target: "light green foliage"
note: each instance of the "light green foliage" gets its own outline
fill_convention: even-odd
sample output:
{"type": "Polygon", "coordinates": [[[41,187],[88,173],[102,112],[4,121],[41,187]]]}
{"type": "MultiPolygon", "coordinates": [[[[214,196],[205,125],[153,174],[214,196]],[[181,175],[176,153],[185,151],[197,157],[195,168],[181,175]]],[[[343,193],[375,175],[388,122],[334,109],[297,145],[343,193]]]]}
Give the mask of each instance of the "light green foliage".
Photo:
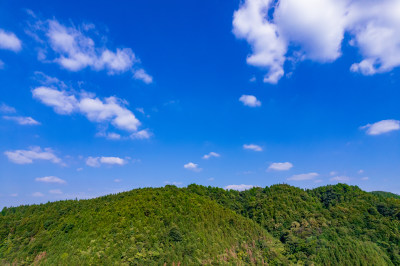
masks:
{"type": "Polygon", "coordinates": [[[341,184],[306,190],[283,184],[264,188],[254,188],[241,192],[192,184],[186,188],[167,187],[139,189],[89,200],[62,201],[38,205],[4,208],[0,215],[0,264],[14,263],[20,265],[36,263],[46,265],[112,265],[117,264],[128,265],[170,265],[180,263],[184,265],[212,264],[219,265],[267,264],[280,265],[400,265],[400,200],[388,194],[364,192],[357,187],[341,184]]]}
{"type": "Polygon", "coordinates": [[[254,262],[260,264],[268,262],[281,262],[280,252],[283,248],[281,243],[273,238],[256,223],[243,217],[207,198],[173,186],[162,188],[140,189],[90,200],[66,201],[4,209],[0,217],[0,258],[5,263],[30,264],[42,257],[39,263],[49,265],[66,264],[71,265],[94,264],[103,264],[107,265],[122,264],[144,265],[151,264],[159,265],[165,262],[169,265],[180,262],[184,265],[197,264],[254,262]]]}

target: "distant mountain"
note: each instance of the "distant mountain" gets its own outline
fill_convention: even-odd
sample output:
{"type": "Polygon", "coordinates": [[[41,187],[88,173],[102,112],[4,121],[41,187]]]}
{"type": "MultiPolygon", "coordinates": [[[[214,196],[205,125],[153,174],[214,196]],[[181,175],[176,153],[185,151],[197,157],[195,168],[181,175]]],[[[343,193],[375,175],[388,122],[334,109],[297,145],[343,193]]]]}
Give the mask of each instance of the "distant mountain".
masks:
{"type": "Polygon", "coordinates": [[[400,199],[400,195],[388,192],[380,191],[371,191],[373,192],[369,192],[375,195],[381,196],[387,198],[393,198],[400,199]]]}
{"type": "Polygon", "coordinates": [[[292,264],[317,265],[400,265],[400,199],[362,191],[358,187],[341,184],[306,190],[283,184],[264,188],[254,188],[241,192],[212,187],[206,187],[193,184],[185,188],[173,187],[136,189],[131,191],[88,200],[69,200],[38,205],[4,208],[0,214],[0,264],[82,265],[93,264],[171,265],[226,264],[261,264],[284,265],[292,264]]]}

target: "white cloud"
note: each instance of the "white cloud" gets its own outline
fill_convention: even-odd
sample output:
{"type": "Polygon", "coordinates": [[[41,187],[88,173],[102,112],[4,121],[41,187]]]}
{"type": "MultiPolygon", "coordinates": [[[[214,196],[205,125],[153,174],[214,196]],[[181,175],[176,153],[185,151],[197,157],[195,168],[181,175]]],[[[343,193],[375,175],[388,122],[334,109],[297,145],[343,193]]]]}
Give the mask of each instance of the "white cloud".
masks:
{"type": "Polygon", "coordinates": [[[256,186],[252,185],[248,185],[242,184],[240,185],[229,185],[224,187],[224,189],[229,190],[235,190],[242,191],[250,189],[256,186]]]}
{"type": "Polygon", "coordinates": [[[400,121],[398,120],[383,120],[372,124],[368,124],[360,128],[362,129],[366,129],[366,133],[369,135],[378,135],[386,133],[393,131],[400,130],[400,121]]]}
{"type": "Polygon", "coordinates": [[[78,107],[78,101],[75,96],[63,90],[60,91],[49,87],[42,86],[36,88],[32,91],[33,97],[40,100],[44,104],[48,106],[53,107],[54,111],[59,114],[70,114],[73,112],[77,111],[78,107]]]}
{"type": "Polygon", "coordinates": [[[99,157],[88,157],[86,161],[86,165],[90,166],[91,167],[100,167],[99,157]]]}
{"type": "Polygon", "coordinates": [[[31,117],[13,116],[3,116],[3,119],[14,121],[19,124],[22,125],[40,125],[40,122],[39,122],[35,120],[31,117]]]}
{"type": "Polygon", "coordinates": [[[293,166],[293,164],[289,162],[286,162],[282,163],[272,163],[268,168],[268,170],[282,171],[286,171],[291,169],[293,166]]]}
{"type": "Polygon", "coordinates": [[[20,51],[22,48],[22,44],[20,40],[15,34],[11,32],[7,32],[2,29],[0,29],[0,49],[4,49],[9,50],[16,52],[20,51]]]}
{"type": "Polygon", "coordinates": [[[171,185],[178,186],[184,184],[181,182],[175,182],[165,181],[164,183],[167,185],[171,185]]]}
{"type": "Polygon", "coordinates": [[[186,164],[185,163],[184,168],[195,172],[200,172],[202,169],[197,166],[199,165],[192,162],[190,162],[186,164]]]}
{"type": "Polygon", "coordinates": [[[261,103],[255,96],[251,95],[243,95],[238,99],[246,106],[253,107],[257,107],[261,106],[261,103]]]}
{"type": "Polygon", "coordinates": [[[369,180],[369,177],[362,177],[361,180],[365,181],[369,180]]]}
{"type": "Polygon", "coordinates": [[[259,146],[254,144],[245,144],[244,143],[243,148],[247,150],[251,150],[259,152],[263,150],[262,147],[259,146]]]}
{"type": "Polygon", "coordinates": [[[79,113],[87,117],[88,120],[98,123],[110,123],[117,128],[128,131],[136,131],[141,123],[130,110],[125,107],[126,101],[120,99],[112,96],[103,99],[103,100],[97,97],[93,94],[83,92],[80,94],[74,94],[73,92],[69,92],[48,87],[41,86],[41,87],[36,88],[32,91],[33,97],[39,100],[44,104],[53,108],[56,113],[66,115],[66,114],[79,113]]]}
{"type": "Polygon", "coordinates": [[[54,190],[49,190],[49,193],[52,194],[60,195],[64,193],[59,189],[52,189],[54,190]]]}
{"type": "Polygon", "coordinates": [[[12,113],[16,113],[16,109],[3,103],[0,106],[0,113],[8,113],[8,114],[12,113]]]}
{"type": "Polygon", "coordinates": [[[142,80],[144,83],[149,84],[153,82],[153,77],[146,73],[147,72],[143,69],[139,69],[135,71],[134,72],[133,76],[135,79],[142,80]]]}
{"type": "Polygon", "coordinates": [[[361,174],[365,173],[364,172],[364,171],[365,170],[361,169],[356,173],[361,174]]]}
{"type": "Polygon", "coordinates": [[[29,149],[31,150],[21,150],[7,151],[3,153],[9,158],[10,162],[11,161],[18,164],[29,164],[33,163],[34,160],[45,160],[58,164],[63,164],[62,160],[56,156],[52,150],[53,149],[47,148],[46,148],[42,151],[40,147],[33,147],[29,149]]]}
{"type": "Polygon", "coordinates": [[[119,179],[114,179],[114,182],[117,183],[121,182],[123,180],[119,179]]]}
{"type": "Polygon", "coordinates": [[[110,132],[112,133],[107,133],[106,138],[109,139],[113,140],[117,140],[121,139],[121,135],[116,133],[110,132]]]}
{"type": "Polygon", "coordinates": [[[152,135],[146,128],[145,130],[141,130],[132,134],[131,134],[130,138],[135,139],[149,139],[152,135]]]}
{"type": "Polygon", "coordinates": [[[45,195],[43,193],[39,192],[36,192],[32,193],[32,196],[35,197],[42,197],[45,195]]]}
{"type": "Polygon", "coordinates": [[[311,173],[310,173],[294,175],[288,178],[287,180],[295,181],[299,181],[312,180],[319,176],[319,174],[314,172],[313,172],[311,173]]]}
{"type": "Polygon", "coordinates": [[[214,157],[220,157],[220,154],[219,154],[215,152],[211,152],[207,154],[206,154],[201,158],[206,159],[208,159],[214,157]]]}
{"type": "Polygon", "coordinates": [[[329,174],[332,176],[339,174],[335,171],[331,171],[329,174]]]}
{"type": "Polygon", "coordinates": [[[350,44],[357,48],[362,56],[362,60],[351,65],[350,71],[359,72],[365,75],[387,72],[400,65],[400,2],[396,0],[369,1],[357,0],[245,0],[234,14],[233,23],[233,32],[237,38],[245,39],[251,46],[252,53],[247,59],[248,64],[264,68],[268,71],[263,81],[270,83],[276,83],[284,74],[284,65],[286,61],[294,61],[311,60],[322,63],[334,61],[341,56],[342,44],[346,33],[350,38],[350,44]]]}
{"type": "Polygon", "coordinates": [[[55,176],[44,176],[46,177],[36,178],[35,181],[39,182],[50,183],[65,184],[66,182],[66,181],[55,176]]]}
{"type": "Polygon", "coordinates": [[[86,161],[86,164],[91,167],[99,167],[102,165],[100,164],[104,164],[115,165],[113,164],[119,165],[123,165],[127,163],[128,162],[124,159],[117,157],[88,157],[86,161]]]}
{"type": "Polygon", "coordinates": [[[268,72],[264,78],[264,82],[277,83],[284,73],[283,66],[287,49],[287,45],[284,39],[279,37],[277,26],[266,19],[271,0],[246,0],[234,14],[233,25],[233,31],[237,38],[246,39],[251,46],[252,50],[252,54],[247,57],[247,64],[264,68],[268,68],[268,72]]]}
{"type": "Polygon", "coordinates": [[[13,193],[9,195],[12,197],[17,197],[18,195],[18,193],[13,193]]]}
{"type": "Polygon", "coordinates": [[[342,182],[346,182],[350,181],[350,178],[346,176],[338,176],[331,178],[330,181],[342,182]]]}
{"type": "MultiPolygon", "coordinates": [[[[56,62],[64,68],[71,71],[79,71],[85,68],[90,68],[96,71],[106,70],[109,75],[124,73],[129,71],[133,74],[133,78],[141,80],[146,83],[152,83],[153,80],[151,76],[147,74],[143,68],[139,67],[140,62],[130,48],[118,48],[113,51],[102,45],[96,44],[95,38],[100,40],[97,42],[103,43],[107,36],[100,36],[99,31],[95,30],[95,25],[91,24],[85,24],[78,27],[73,26],[67,27],[54,19],[45,21],[37,21],[35,25],[28,32],[39,43],[43,42],[42,38],[48,39],[51,50],[55,58],[51,59],[50,62],[56,62]]],[[[41,49],[40,58],[44,61],[49,51],[41,49]]]]}
{"type": "Polygon", "coordinates": [[[126,163],[127,162],[123,159],[118,157],[101,157],[100,160],[101,163],[106,164],[113,164],[122,165],[126,163]]]}

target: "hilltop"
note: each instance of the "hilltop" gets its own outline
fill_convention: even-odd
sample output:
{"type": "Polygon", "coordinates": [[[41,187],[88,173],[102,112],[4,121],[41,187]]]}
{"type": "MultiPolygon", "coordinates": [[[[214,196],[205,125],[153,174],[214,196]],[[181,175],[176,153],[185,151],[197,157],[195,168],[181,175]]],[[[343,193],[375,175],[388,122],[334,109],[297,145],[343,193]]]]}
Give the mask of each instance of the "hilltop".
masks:
{"type": "Polygon", "coordinates": [[[4,208],[0,215],[0,263],[30,264],[35,263],[46,265],[61,264],[65,265],[92,264],[177,264],[261,264],[284,265],[290,264],[321,265],[400,265],[400,200],[362,191],[358,187],[341,184],[306,190],[283,184],[264,188],[254,188],[241,192],[212,187],[206,187],[193,184],[185,188],[170,186],[162,188],[144,188],[88,200],[69,200],[37,205],[4,208]]]}

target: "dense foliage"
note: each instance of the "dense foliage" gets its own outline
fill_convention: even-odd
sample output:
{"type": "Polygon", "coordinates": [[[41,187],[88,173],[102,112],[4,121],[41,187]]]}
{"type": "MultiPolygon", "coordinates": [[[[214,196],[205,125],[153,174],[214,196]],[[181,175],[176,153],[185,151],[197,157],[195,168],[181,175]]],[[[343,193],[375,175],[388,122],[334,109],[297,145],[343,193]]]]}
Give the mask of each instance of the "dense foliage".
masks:
{"type": "Polygon", "coordinates": [[[218,188],[205,187],[191,184],[188,189],[197,194],[208,197],[246,217],[255,221],[283,243],[285,247],[284,255],[292,263],[330,265],[400,265],[400,200],[378,196],[363,191],[357,187],[343,184],[321,187],[311,190],[304,190],[287,185],[276,185],[264,188],[254,188],[243,192],[233,191],[228,191],[218,188]]]}
{"type": "Polygon", "coordinates": [[[162,188],[139,189],[89,200],[55,202],[41,205],[23,206],[15,208],[4,208],[0,216],[0,263],[30,264],[36,262],[49,265],[81,265],[90,264],[97,265],[132,264],[137,265],[181,263],[185,265],[218,263],[223,262],[235,264],[244,262],[260,264],[270,262],[285,262],[284,258],[280,255],[283,248],[281,243],[273,238],[255,222],[245,218],[207,198],[173,186],[162,188]]]}
{"type": "Polygon", "coordinates": [[[372,191],[374,192],[369,192],[375,195],[387,198],[393,198],[400,199],[400,195],[388,192],[380,191],[372,191]]]}
{"type": "Polygon", "coordinates": [[[212,187],[206,187],[192,184],[186,188],[167,187],[139,189],[89,200],[63,201],[38,205],[4,208],[0,215],[0,263],[32,264],[128,264],[139,265],[172,263],[193,264],[263,264],[284,265],[291,264],[314,265],[400,265],[400,200],[385,193],[367,193],[356,187],[342,184],[321,187],[311,190],[305,190],[287,185],[276,185],[264,188],[255,188],[241,192],[212,187]]]}

